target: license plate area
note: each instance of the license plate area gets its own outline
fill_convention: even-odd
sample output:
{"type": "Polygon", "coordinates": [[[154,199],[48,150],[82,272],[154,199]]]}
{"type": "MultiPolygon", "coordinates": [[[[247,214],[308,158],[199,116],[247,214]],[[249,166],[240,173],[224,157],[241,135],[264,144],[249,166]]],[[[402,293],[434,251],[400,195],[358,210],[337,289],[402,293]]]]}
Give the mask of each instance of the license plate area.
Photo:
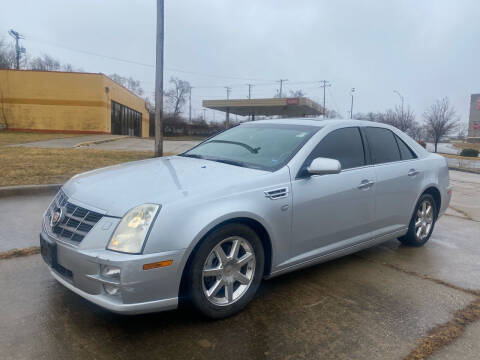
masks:
{"type": "Polygon", "coordinates": [[[40,250],[43,260],[52,268],[56,268],[57,266],[57,248],[56,243],[48,239],[41,234],[40,235],[40,250]]]}

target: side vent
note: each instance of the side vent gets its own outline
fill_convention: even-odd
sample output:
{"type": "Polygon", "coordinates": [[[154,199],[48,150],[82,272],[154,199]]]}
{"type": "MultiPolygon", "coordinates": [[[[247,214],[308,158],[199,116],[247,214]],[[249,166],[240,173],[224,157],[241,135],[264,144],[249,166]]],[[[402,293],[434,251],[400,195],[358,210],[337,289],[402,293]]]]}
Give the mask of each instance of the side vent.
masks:
{"type": "Polygon", "coordinates": [[[273,190],[266,191],[264,192],[265,196],[266,197],[272,200],[280,199],[282,198],[286,198],[288,195],[288,188],[284,187],[286,188],[282,188],[273,190]]]}

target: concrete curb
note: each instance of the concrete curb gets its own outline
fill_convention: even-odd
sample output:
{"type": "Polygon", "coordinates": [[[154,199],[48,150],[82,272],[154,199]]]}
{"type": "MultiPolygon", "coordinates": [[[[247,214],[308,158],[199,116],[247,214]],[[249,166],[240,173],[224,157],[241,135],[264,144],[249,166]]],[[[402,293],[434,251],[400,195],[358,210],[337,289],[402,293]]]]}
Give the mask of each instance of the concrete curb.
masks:
{"type": "Polygon", "coordinates": [[[15,196],[33,195],[55,193],[60,189],[63,184],[47,184],[45,185],[30,185],[12,186],[0,187],[0,198],[4,197],[15,196]]]}
{"type": "Polygon", "coordinates": [[[73,148],[86,147],[90,146],[91,145],[104,143],[111,142],[130,137],[128,136],[120,136],[118,137],[109,139],[99,140],[89,141],[76,144],[73,148]]]}
{"type": "Polygon", "coordinates": [[[461,172],[470,173],[478,175],[480,175],[480,170],[474,170],[462,168],[449,166],[449,170],[452,170],[461,172]]]}

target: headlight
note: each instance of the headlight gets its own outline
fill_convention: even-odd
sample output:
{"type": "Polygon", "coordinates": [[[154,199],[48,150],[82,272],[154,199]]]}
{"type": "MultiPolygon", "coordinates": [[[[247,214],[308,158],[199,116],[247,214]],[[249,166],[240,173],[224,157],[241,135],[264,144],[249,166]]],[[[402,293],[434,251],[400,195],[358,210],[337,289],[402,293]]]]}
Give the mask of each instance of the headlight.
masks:
{"type": "Polygon", "coordinates": [[[160,206],[155,204],[143,204],[129,211],[121,220],[107,246],[107,249],[120,252],[137,254],[141,252],[143,245],[160,206]]]}

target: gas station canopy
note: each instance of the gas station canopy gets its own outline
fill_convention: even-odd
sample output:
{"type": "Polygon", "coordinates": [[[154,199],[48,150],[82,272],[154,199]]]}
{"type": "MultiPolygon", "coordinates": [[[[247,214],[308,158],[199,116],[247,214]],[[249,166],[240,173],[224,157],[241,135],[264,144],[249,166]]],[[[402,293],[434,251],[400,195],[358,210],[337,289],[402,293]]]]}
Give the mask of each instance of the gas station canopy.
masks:
{"type": "Polygon", "coordinates": [[[254,99],[242,99],[220,100],[203,100],[203,107],[243,116],[255,115],[272,116],[277,115],[285,117],[302,117],[316,115],[321,115],[324,111],[323,107],[310,99],[305,97],[297,97],[295,98],[276,98],[254,99]]]}

